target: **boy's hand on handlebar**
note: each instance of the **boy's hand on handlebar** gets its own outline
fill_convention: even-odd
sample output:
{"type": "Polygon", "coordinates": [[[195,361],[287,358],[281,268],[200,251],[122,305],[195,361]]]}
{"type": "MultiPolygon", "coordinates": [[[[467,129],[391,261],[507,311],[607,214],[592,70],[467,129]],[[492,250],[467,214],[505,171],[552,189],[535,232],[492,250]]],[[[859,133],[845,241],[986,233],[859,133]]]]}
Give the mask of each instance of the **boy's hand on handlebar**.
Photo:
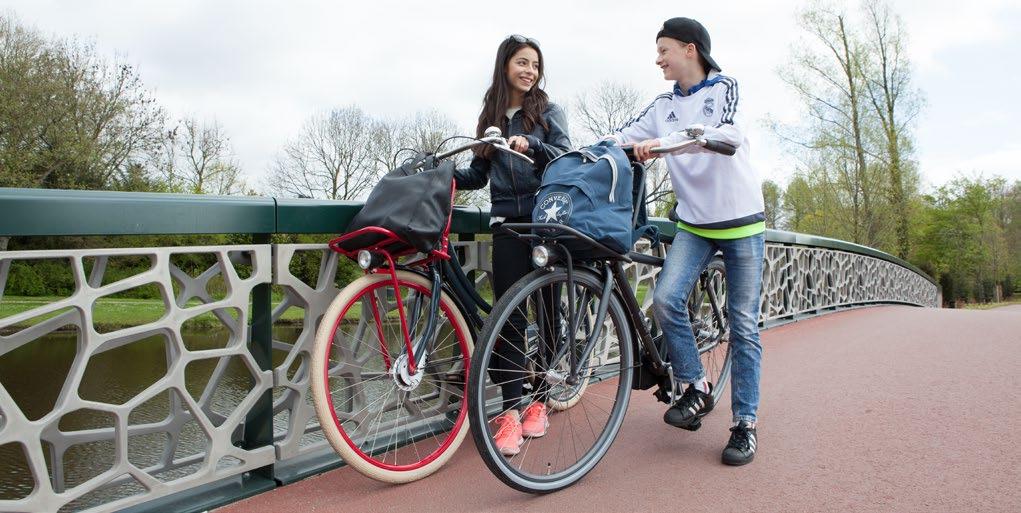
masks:
{"type": "Polygon", "coordinates": [[[512,150],[516,151],[523,154],[528,150],[529,146],[528,140],[524,137],[519,135],[515,135],[508,139],[508,144],[512,150]]]}
{"type": "Polygon", "coordinates": [[[640,162],[644,162],[652,157],[651,149],[662,145],[659,139],[649,139],[634,144],[633,148],[633,152],[636,160],[640,162]]]}

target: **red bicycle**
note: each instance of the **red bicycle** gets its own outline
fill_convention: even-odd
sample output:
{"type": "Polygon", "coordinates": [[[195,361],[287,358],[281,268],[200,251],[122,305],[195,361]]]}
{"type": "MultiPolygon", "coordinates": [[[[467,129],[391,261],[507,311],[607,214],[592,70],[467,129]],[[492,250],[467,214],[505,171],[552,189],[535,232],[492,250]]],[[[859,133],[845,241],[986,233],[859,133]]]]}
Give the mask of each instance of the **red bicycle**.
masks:
{"type": "MultiPolygon", "coordinates": [[[[325,437],[345,462],[366,476],[393,484],[418,480],[438,470],[462,443],[468,428],[465,399],[474,337],[482,325],[480,311],[488,313],[492,307],[477,292],[463,271],[448,242],[451,209],[447,209],[446,223],[434,248],[424,253],[397,227],[367,226],[335,238],[328,244],[332,250],[356,261],[366,274],[342,289],[319,322],[312,359],[311,384],[315,408],[325,437]]],[[[412,173],[484,143],[531,163],[531,158],[511,150],[498,129],[490,128],[483,137],[447,152],[421,156],[420,163],[405,163],[404,173],[412,173]]],[[[423,201],[416,190],[405,193],[409,201],[423,201]]],[[[439,195],[452,202],[455,187],[450,179],[449,196],[439,195]]]]}

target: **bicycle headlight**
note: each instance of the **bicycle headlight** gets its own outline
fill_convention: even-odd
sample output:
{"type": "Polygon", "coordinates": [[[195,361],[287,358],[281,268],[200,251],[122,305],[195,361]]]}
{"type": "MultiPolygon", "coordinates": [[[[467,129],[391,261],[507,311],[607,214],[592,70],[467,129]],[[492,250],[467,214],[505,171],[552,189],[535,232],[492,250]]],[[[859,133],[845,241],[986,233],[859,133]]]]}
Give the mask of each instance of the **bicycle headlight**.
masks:
{"type": "Polygon", "coordinates": [[[531,258],[533,264],[537,267],[546,267],[556,259],[552,251],[547,247],[543,245],[539,245],[533,248],[531,258]]]}
{"type": "Polygon", "coordinates": [[[373,256],[372,253],[366,250],[362,250],[358,252],[357,258],[357,262],[360,268],[364,270],[368,270],[372,267],[376,260],[373,256]]]}

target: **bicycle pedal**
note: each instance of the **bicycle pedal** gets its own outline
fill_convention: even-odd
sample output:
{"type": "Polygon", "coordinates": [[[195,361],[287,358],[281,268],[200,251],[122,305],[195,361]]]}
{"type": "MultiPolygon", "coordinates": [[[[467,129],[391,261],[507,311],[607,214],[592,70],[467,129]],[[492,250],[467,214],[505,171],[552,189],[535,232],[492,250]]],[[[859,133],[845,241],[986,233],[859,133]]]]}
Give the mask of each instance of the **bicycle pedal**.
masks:
{"type": "Polygon", "coordinates": [[[659,401],[672,406],[672,400],[670,392],[665,389],[661,387],[655,391],[654,395],[659,401]]]}

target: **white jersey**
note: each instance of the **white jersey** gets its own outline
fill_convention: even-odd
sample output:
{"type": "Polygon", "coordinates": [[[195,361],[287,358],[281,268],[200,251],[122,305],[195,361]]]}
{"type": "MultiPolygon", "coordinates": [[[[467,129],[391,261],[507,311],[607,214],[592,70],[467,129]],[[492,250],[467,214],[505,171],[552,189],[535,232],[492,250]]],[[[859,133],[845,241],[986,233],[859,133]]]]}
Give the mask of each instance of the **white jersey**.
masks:
{"type": "Polygon", "coordinates": [[[750,165],[748,141],[736,120],[738,101],[738,84],[733,78],[712,72],[706,80],[692,88],[687,95],[682,95],[679,86],[675,85],[673,92],[660,95],[632,121],[610,136],[622,144],[634,143],[649,139],[658,138],[664,146],[687,139],[682,130],[694,124],[705,125],[705,138],[725,142],[738,148],[734,156],[727,156],[710,151],[698,146],[692,146],[679,153],[665,156],[673,188],[678,200],[676,214],[683,223],[692,227],[711,230],[741,227],[764,221],[764,206],[760,174],[750,165]]]}

